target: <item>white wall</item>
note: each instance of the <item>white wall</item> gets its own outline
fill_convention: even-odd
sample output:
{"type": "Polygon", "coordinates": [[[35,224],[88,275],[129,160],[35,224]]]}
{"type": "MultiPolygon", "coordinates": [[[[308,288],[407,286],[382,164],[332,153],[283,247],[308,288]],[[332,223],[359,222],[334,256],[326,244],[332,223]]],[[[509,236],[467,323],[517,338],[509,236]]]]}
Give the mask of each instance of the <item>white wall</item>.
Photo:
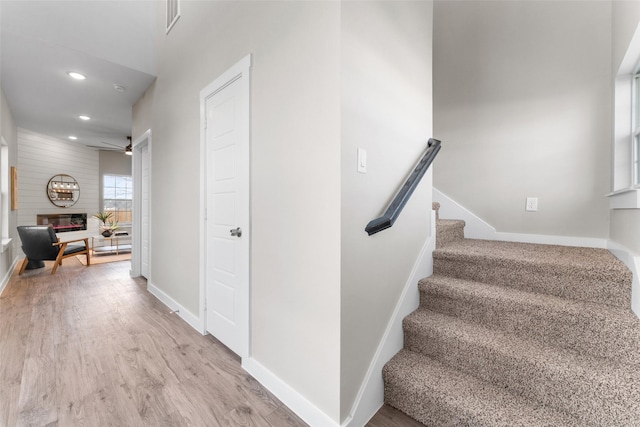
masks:
{"type": "Polygon", "coordinates": [[[627,51],[630,42],[638,26],[640,19],[640,2],[633,0],[617,0],[612,2],[612,66],[613,72],[617,71],[627,51]]]}
{"type": "Polygon", "coordinates": [[[432,2],[375,2],[183,2],[181,18],[167,37],[160,27],[159,78],[134,107],[133,137],[149,129],[153,131],[152,186],[153,239],[152,286],[197,316],[199,305],[197,229],[199,210],[199,91],[245,55],[252,53],[252,119],[251,358],[280,381],[282,386],[326,415],[335,425],[348,419],[403,288],[430,232],[431,173],[427,175],[393,228],[369,238],[363,230],[368,221],[381,214],[425,150],[431,131],[431,56],[432,2]],[[369,172],[365,175],[355,173],[357,146],[368,149],[369,172]],[[181,234],[168,234],[158,224],[182,224],[181,234]]]}
{"type": "MultiPolygon", "coordinates": [[[[341,169],[341,386],[341,418],[348,417],[393,311],[420,251],[430,233],[431,191],[431,173],[427,174],[392,228],[369,237],[364,230],[369,221],[380,216],[426,149],[428,138],[432,136],[431,71],[432,2],[378,1],[361,2],[343,2],[341,10],[341,86],[342,90],[341,113],[342,164],[341,169]],[[358,146],[367,150],[367,174],[356,172],[358,146]]],[[[381,372],[374,372],[371,381],[381,381],[381,372]]]]}
{"type": "MultiPolygon", "coordinates": [[[[18,154],[17,158],[18,178],[19,206],[17,225],[36,225],[36,214],[61,213],[87,213],[89,218],[98,211],[99,194],[98,189],[98,152],[73,142],[60,140],[19,128],[18,133],[18,154]],[[59,174],[65,174],[73,176],[78,182],[80,187],[80,196],[75,205],[67,208],[58,207],[51,203],[47,196],[47,184],[52,177],[59,174]]],[[[65,233],[65,237],[72,238],[76,233],[65,233]]]]}
{"type": "Polygon", "coordinates": [[[604,196],[610,189],[610,153],[612,97],[611,52],[611,2],[467,1],[436,1],[434,9],[434,134],[443,141],[443,148],[434,171],[434,186],[502,232],[606,238],[609,232],[608,200],[604,196]],[[539,209],[537,213],[525,212],[525,198],[529,196],[539,197],[539,209]]]}
{"type": "Polygon", "coordinates": [[[134,109],[134,138],[150,127],[153,133],[152,184],[152,285],[195,315],[199,315],[199,210],[199,91],[247,54],[252,53],[252,115],[251,138],[252,148],[251,328],[251,357],[332,420],[339,421],[340,403],[339,378],[340,372],[340,135],[339,3],[319,1],[297,2],[216,2],[182,1],[181,18],[168,36],[159,22],[158,35],[160,42],[158,76],[155,84],[134,109]],[[167,226],[180,225],[180,233],[167,233],[167,226]]]}

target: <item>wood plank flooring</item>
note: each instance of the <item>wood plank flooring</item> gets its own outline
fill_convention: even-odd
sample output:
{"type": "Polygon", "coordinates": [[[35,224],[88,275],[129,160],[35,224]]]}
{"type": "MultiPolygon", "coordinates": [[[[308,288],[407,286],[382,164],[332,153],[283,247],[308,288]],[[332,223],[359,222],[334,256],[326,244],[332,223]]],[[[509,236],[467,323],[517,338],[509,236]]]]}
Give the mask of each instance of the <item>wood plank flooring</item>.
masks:
{"type": "MultiPolygon", "coordinates": [[[[296,427],[307,425],[241,368],[239,358],[210,335],[202,336],[146,291],[146,280],[129,278],[130,263],[125,261],[84,267],[74,258],[68,258],[54,276],[50,275],[51,262],[43,269],[28,271],[20,277],[15,271],[0,299],[0,426],[258,426],[296,427]]],[[[389,407],[383,407],[370,423],[370,427],[417,426],[414,421],[389,407]]]]}

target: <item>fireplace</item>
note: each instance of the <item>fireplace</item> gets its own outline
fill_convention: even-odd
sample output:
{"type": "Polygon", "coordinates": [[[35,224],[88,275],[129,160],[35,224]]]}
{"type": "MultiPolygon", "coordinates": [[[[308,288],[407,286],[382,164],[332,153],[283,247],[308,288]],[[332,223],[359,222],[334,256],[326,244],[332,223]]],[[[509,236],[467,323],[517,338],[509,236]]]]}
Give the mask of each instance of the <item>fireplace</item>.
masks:
{"type": "Polygon", "coordinates": [[[76,231],[87,230],[87,213],[81,213],[73,214],[67,213],[69,214],[37,214],[37,225],[51,225],[56,233],[76,231]]]}

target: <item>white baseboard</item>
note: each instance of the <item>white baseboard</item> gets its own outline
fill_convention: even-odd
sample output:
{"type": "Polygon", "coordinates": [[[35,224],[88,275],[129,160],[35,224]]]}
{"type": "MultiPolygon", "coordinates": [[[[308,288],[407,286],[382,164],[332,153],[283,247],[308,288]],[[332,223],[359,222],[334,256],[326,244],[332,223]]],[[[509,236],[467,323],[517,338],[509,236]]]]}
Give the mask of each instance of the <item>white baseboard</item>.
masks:
{"type": "Polygon", "coordinates": [[[262,365],[252,357],[242,359],[242,367],[260,383],[278,398],[284,404],[309,425],[315,427],[339,427],[339,424],[325,413],[310,402],[290,386],[262,365]]]}
{"type": "Polygon", "coordinates": [[[531,234],[517,233],[499,232],[492,226],[435,188],[433,188],[433,201],[440,203],[440,218],[447,219],[460,219],[465,221],[465,237],[473,239],[480,239],[529,243],[598,248],[607,248],[607,239],[581,237],[531,234]]]}
{"type": "Polygon", "coordinates": [[[432,254],[435,247],[435,212],[432,211],[431,220],[431,236],[425,243],[418,257],[388,324],[367,372],[365,378],[350,412],[350,416],[342,423],[342,427],[360,427],[365,425],[384,404],[384,386],[381,374],[384,365],[397,353],[403,348],[403,335],[402,322],[404,318],[418,307],[419,303],[418,281],[433,274],[433,259],[432,254]]]}
{"type": "Polygon", "coordinates": [[[147,290],[158,299],[167,306],[170,310],[174,312],[186,322],[201,334],[205,334],[204,323],[202,319],[183,307],[163,291],[148,281],[147,286],[147,290]]]}
{"type": "Polygon", "coordinates": [[[640,281],[639,277],[640,269],[640,257],[625,247],[613,241],[608,241],[607,249],[626,265],[632,273],[633,277],[632,287],[631,306],[632,311],[640,318],[640,281]]]}
{"type": "Polygon", "coordinates": [[[0,283],[0,296],[1,296],[6,287],[9,282],[12,275],[17,265],[20,260],[20,257],[16,257],[13,261],[12,264],[8,270],[0,283]]]}

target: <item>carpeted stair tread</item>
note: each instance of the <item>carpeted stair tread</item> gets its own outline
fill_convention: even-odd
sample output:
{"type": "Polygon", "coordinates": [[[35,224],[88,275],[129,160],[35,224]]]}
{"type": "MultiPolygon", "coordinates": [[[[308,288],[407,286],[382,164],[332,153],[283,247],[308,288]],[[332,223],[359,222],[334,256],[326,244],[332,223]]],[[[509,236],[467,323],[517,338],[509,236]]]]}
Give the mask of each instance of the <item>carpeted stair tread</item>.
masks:
{"type": "Polygon", "coordinates": [[[560,351],[531,340],[519,338],[469,322],[424,309],[419,309],[404,319],[405,349],[433,358],[450,367],[474,376],[515,394],[573,414],[585,422],[600,425],[619,426],[630,425],[640,419],[640,373],[636,367],[617,366],[602,359],[581,356],[568,351],[560,351]]]}
{"type": "Polygon", "coordinates": [[[509,288],[438,275],[420,280],[418,287],[421,295],[420,307],[498,329],[522,337],[534,338],[548,345],[570,349],[584,355],[611,358],[628,363],[640,364],[640,321],[631,310],[588,302],[577,301],[544,294],[527,292],[514,288],[509,288]]]}
{"type": "Polygon", "coordinates": [[[586,248],[466,239],[449,242],[446,247],[439,248],[433,252],[435,273],[453,277],[508,287],[514,287],[533,292],[540,292],[563,297],[612,305],[624,308],[630,308],[631,274],[627,268],[609,252],[604,249],[586,248]]]}
{"type": "Polygon", "coordinates": [[[451,368],[423,355],[402,349],[382,370],[385,381],[385,402],[395,407],[428,426],[440,427],[453,426],[492,426],[496,427],[537,426],[562,426],[566,427],[582,425],[575,418],[520,397],[515,396],[501,388],[494,386],[451,368]]]}
{"type": "Polygon", "coordinates": [[[436,202],[432,202],[432,210],[434,210],[436,214],[436,220],[440,219],[439,216],[440,203],[436,202]]]}
{"type": "Polygon", "coordinates": [[[429,426],[592,426],[623,427],[640,426],[640,320],[630,311],[632,275],[625,265],[606,250],[549,245],[464,239],[464,221],[437,219],[433,276],[419,282],[420,307],[403,321],[404,347],[383,369],[386,402],[429,426]]]}

